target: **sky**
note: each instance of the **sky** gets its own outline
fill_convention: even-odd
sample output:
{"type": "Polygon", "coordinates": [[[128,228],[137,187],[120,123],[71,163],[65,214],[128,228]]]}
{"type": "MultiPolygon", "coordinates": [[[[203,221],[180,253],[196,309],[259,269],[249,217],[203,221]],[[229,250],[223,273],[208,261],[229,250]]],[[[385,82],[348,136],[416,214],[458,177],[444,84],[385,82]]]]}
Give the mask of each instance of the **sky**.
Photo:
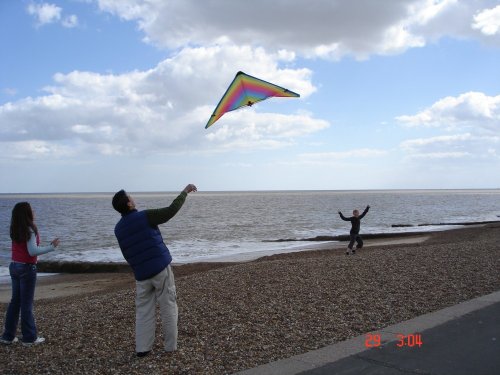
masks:
{"type": "Polygon", "coordinates": [[[0,193],[88,192],[139,191],[180,191],[187,183],[195,183],[201,191],[267,190],[451,189],[500,188],[500,1],[482,0],[272,0],[237,1],[233,0],[79,0],[55,1],[1,0],[0,11],[0,193]],[[209,129],[204,126],[238,70],[298,92],[301,98],[274,98],[224,115],[209,129]]]}

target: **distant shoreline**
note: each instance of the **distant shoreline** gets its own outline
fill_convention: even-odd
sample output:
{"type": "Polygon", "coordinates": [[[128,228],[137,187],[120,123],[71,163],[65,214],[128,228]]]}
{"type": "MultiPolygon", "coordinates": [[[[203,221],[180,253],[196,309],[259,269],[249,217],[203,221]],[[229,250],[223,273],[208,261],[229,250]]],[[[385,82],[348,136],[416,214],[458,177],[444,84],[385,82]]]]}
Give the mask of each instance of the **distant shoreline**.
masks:
{"type": "MultiPolygon", "coordinates": [[[[214,194],[239,193],[278,193],[282,192],[287,193],[306,193],[317,192],[322,193],[326,192],[339,193],[356,193],[379,192],[405,192],[409,193],[416,192],[446,192],[450,191],[455,192],[466,192],[483,191],[500,192],[500,188],[495,188],[410,188],[370,189],[355,189],[351,190],[347,189],[323,189],[285,190],[283,189],[269,190],[204,190],[198,191],[198,193],[214,194]]],[[[38,197],[43,196],[48,196],[52,197],[57,196],[86,196],[90,195],[95,196],[108,196],[113,195],[116,191],[96,191],[94,192],[20,192],[12,193],[0,192],[0,198],[5,197],[13,197],[17,196],[24,197],[34,196],[38,197]]],[[[169,194],[178,194],[180,190],[168,190],[166,191],[130,191],[131,194],[158,195],[169,194]]]]}

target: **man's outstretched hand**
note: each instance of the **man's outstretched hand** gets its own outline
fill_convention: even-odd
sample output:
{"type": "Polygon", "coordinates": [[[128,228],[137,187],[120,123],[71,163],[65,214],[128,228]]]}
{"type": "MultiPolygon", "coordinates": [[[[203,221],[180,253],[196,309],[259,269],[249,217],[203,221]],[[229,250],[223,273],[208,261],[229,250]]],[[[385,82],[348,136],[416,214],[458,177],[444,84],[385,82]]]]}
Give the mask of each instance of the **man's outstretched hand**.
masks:
{"type": "Polygon", "coordinates": [[[186,186],[183,191],[184,192],[188,193],[188,194],[192,192],[196,192],[197,190],[196,186],[194,184],[190,184],[186,186]]]}

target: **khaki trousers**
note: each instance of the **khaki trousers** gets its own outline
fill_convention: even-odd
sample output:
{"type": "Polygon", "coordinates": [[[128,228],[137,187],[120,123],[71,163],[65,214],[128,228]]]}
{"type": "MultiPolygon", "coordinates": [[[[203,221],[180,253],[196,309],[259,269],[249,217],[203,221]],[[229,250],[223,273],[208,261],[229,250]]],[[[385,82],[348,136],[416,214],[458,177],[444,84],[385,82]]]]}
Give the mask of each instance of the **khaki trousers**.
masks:
{"type": "Polygon", "coordinates": [[[164,339],[164,345],[165,351],[173,351],[177,349],[177,337],[178,333],[177,329],[178,311],[176,300],[176,291],[173,272],[169,264],[162,272],[149,279],[141,281],[136,281],[136,352],[146,352],[152,349],[155,337],[156,321],[156,301],[159,305],[164,339]]]}

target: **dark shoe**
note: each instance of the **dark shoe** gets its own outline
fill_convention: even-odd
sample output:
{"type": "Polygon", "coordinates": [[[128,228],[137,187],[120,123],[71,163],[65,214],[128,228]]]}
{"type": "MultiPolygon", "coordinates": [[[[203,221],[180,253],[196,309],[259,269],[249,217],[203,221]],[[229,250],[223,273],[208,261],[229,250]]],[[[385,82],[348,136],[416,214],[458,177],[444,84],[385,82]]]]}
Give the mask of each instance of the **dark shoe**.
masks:
{"type": "Polygon", "coordinates": [[[353,256],[354,255],[356,254],[356,250],[354,248],[352,251],[353,256]]]}
{"type": "Polygon", "coordinates": [[[144,352],[138,352],[136,353],[137,357],[144,357],[150,354],[151,351],[146,351],[144,352]]]}

